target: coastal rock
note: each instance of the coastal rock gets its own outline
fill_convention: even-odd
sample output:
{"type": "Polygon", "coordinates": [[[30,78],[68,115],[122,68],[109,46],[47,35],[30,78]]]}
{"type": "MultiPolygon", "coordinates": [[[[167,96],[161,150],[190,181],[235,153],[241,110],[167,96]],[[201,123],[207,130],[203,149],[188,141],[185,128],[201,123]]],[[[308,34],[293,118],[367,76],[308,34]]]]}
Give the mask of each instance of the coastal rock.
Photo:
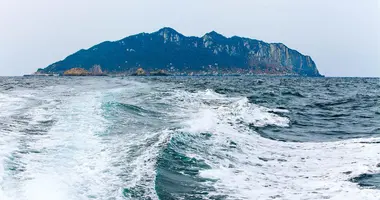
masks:
{"type": "Polygon", "coordinates": [[[91,69],[90,67],[90,72],[89,72],[90,74],[95,76],[99,76],[103,75],[103,72],[100,65],[94,65],[91,69]]]}
{"type": "Polygon", "coordinates": [[[141,68],[138,68],[134,74],[132,75],[137,76],[146,76],[146,72],[141,68]]]}
{"type": "Polygon", "coordinates": [[[72,69],[65,71],[64,74],[66,76],[85,76],[89,75],[89,72],[86,70],[82,68],[72,68],[72,69]]]}
{"type": "Polygon", "coordinates": [[[159,70],[157,71],[150,72],[150,75],[153,76],[166,76],[170,75],[163,70],[159,70]]]}

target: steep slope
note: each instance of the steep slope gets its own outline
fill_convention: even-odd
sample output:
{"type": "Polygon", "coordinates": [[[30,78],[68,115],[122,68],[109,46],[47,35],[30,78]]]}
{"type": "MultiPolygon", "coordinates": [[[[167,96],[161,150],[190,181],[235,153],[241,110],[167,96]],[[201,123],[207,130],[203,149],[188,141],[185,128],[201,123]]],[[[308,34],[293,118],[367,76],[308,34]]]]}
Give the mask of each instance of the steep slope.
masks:
{"type": "Polygon", "coordinates": [[[163,28],[156,32],[148,34],[142,33],[136,35],[130,36],[118,41],[112,42],[107,41],[94,46],[87,50],[81,50],[69,56],[64,60],[54,63],[42,70],[44,73],[61,73],[72,68],[83,68],[88,70],[95,65],[100,65],[103,71],[107,73],[132,73],[138,68],[142,68],[148,71],[162,69],[172,74],[194,73],[203,74],[231,74],[235,73],[242,74],[267,74],[288,75],[311,76],[320,76],[315,64],[309,56],[305,56],[296,51],[291,49],[280,43],[267,43],[253,39],[238,37],[236,36],[229,38],[215,32],[206,33],[203,37],[187,37],[170,28],[163,28]]]}

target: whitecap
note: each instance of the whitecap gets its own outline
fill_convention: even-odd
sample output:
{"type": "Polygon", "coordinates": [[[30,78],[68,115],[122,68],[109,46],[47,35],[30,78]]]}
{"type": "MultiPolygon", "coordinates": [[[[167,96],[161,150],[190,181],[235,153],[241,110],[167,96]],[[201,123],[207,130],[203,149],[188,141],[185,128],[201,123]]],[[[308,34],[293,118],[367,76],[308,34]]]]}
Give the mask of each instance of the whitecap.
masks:
{"type": "MultiPolygon", "coordinates": [[[[200,171],[200,176],[216,180],[206,183],[217,190],[208,195],[213,196],[224,195],[231,199],[349,199],[378,199],[380,191],[364,189],[349,181],[349,179],[363,173],[380,171],[376,166],[380,152],[377,144],[371,143],[361,143],[365,141],[372,141],[377,139],[358,139],[334,142],[306,143],[283,142],[271,140],[262,137],[248,126],[251,125],[259,127],[271,125],[287,128],[291,120],[285,117],[272,113],[273,109],[252,104],[245,98],[231,98],[221,95],[215,95],[210,91],[205,92],[191,93],[182,92],[180,96],[180,115],[189,117],[183,123],[182,134],[201,134],[206,132],[211,134],[210,138],[202,142],[205,152],[194,152],[189,150],[186,154],[196,156],[206,162],[212,168],[200,171]],[[229,141],[233,142],[235,148],[229,148],[229,141]]],[[[279,113],[290,112],[282,109],[279,113]]]]}

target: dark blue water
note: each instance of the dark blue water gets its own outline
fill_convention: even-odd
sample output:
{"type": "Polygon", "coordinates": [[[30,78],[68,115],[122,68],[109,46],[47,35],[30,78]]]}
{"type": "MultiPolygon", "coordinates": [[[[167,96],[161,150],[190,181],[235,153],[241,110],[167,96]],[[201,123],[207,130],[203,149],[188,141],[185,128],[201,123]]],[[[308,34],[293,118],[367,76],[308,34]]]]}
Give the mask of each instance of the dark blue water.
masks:
{"type": "Polygon", "coordinates": [[[77,199],[221,199],[377,199],[380,194],[378,177],[380,172],[378,165],[380,152],[380,78],[302,78],[252,77],[125,77],[121,78],[101,77],[60,77],[0,78],[0,199],[10,200],[77,199]]]}

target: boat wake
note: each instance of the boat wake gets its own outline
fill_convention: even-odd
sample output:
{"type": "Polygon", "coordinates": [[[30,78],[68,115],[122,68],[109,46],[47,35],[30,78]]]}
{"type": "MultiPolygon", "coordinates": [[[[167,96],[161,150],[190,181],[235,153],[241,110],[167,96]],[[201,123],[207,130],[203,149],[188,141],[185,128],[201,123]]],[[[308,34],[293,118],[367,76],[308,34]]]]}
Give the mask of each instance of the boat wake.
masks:
{"type": "MultiPolygon", "coordinates": [[[[252,95],[238,95],[235,89],[226,90],[211,88],[194,88],[187,85],[166,80],[144,79],[133,80],[97,77],[93,79],[60,79],[50,84],[42,83],[34,88],[23,82],[36,80],[24,79],[12,89],[0,92],[0,105],[3,109],[0,115],[0,200],[13,200],[120,199],[139,199],[143,200],[208,199],[228,200],[263,199],[378,199],[380,192],[376,183],[380,170],[377,166],[380,140],[375,137],[360,137],[346,140],[294,142],[284,140],[281,132],[294,128],[296,121],[292,118],[294,110],[283,105],[276,106],[258,105],[252,95]],[[266,128],[272,128],[271,137],[261,131],[266,128]],[[280,139],[274,136],[279,132],[280,139]]],[[[284,94],[288,97],[306,99],[309,95],[293,92],[284,94]]],[[[300,136],[305,137],[308,133],[301,132],[300,136]]]]}

